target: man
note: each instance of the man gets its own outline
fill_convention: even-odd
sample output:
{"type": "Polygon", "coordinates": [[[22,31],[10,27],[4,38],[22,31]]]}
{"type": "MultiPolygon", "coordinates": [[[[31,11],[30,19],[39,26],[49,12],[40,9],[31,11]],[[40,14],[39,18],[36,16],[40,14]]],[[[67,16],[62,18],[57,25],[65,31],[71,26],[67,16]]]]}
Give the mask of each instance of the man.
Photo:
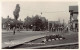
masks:
{"type": "Polygon", "coordinates": [[[15,27],[13,27],[13,35],[15,35],[15,27]]]}
{"type": "Polygon", "coordinates": [[[66,29],[67,29],[67,33],[69,30],[68,29],[68,25],[66,29]]]}

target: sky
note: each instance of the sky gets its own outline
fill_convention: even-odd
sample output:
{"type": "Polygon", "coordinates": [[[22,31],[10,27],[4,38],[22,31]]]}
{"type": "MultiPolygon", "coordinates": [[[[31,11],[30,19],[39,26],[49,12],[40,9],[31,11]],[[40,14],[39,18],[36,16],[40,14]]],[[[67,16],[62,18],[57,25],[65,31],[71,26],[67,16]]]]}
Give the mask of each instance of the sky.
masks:
{"type": "Polygon", "coordinates": [[[38,2],[34,1],[36,2],[27,1],[23,2],[25,1],[21,2],[18,1],[19,2],[15,1],[17,2],[2,2],[2,16],[3,18],[7,18],[8,14],[9,16],[9,17],[13,19],[14,18],[13,11],[15,10],[16,4],[19,4],[20,6],[20,11],[18,21],[20,18],[23,22],[25,17],[26,18],[28,16],[33,17],[31,16],[39,15],[43,17],[44,17],[50,21],[55,21],[60,20],[60,22],[63,22],[64,19],[64,22],[68,23],[70,16],[69,10],[69,6],[74,6],[79,4],[76,2],[46,2],[48,1],[42,2],[38,2]],[[42,16],[41,14],[42,11],[42,16]]]}

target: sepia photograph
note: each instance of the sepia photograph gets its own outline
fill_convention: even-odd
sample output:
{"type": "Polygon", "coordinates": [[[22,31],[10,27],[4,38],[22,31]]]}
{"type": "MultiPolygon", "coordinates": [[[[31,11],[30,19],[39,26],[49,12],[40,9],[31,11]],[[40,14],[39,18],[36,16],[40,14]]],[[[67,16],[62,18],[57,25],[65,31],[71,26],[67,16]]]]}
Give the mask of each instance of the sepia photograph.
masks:
{"type": "Polygon", "coordinates": [[[54,2],[50,1],[14,1],[16,2],[11,1],[7,2],[9,1],[5,2],[2,2],[1,4],[2,8],[1,21],[1,29],[2,31],[1,33],[2,39],[1,38],[2,42],[1,43],[2,47],[0,48],[5,49],[79,49],[79,39],[78,35],[79,29],[78,19],[79,9],[78,2],[64,2],[52,1],[54,2]]]}

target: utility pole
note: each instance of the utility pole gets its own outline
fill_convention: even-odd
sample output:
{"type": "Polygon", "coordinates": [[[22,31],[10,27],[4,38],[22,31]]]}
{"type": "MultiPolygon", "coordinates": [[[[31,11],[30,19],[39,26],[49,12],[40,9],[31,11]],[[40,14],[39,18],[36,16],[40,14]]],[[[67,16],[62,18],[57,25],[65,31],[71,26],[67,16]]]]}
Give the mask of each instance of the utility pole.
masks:
{"type": "Polygon", "coordinates": [[[64,24],[64,18],[63,20],[63,26],[64,24]]]}

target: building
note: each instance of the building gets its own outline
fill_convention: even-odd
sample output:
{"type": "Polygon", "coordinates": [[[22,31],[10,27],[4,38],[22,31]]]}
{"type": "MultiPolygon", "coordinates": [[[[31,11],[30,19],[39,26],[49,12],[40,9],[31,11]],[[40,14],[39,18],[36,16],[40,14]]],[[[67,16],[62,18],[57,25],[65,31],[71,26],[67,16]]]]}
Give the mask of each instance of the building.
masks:
{"type": "Polygon", "coordinates": [[[7,25],[10,25],[6,23],[9,22],[10,19],[9,16],[7,18],[3,18],[2,16],[2,29],[6,29],[7,25]]]}
{"type": "Polygon", "coordinates": [[[9,18],[2,18],[2,29],[8,29],[9,30],[13,28],[14,27],[20,27],[18,26],[22,27],[23,23],[24,22],[14,19],[12,19],[8,17],[9,18]]]}
{"type": "Polygon", "coordinates": [[[78,31],[78,6],[69,6],[70,18],[69,25],[70,23],[70,30],[74,31],[78,31]]]}

